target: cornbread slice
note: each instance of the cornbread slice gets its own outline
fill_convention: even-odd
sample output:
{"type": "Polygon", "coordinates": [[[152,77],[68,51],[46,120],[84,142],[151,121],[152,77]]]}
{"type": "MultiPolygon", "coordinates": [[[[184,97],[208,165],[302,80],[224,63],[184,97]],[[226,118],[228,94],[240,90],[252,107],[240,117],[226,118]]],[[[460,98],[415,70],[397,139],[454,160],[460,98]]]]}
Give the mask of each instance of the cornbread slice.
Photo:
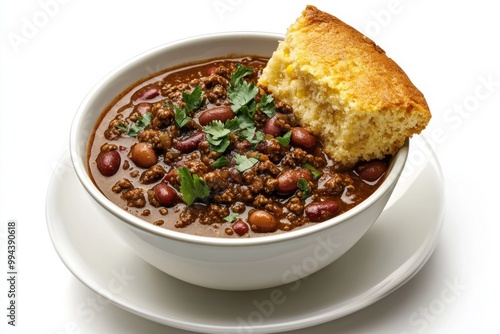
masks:
{"type": "Polygon", "coordinates": [[[271,57],[259,80],[259,85],[266,87],[277,98],[291,105],[296,116],[308,130],[320,137],[327,151],[334,161],[346,165],[352,165],[361,160],[379,159],[389,154],[395,154],[404,143],[406,138],[421,132],[430,121],[431,115],[425,98],[396,63],[386,56],[385,52],[371,40],[350,26],[331,15],[309,5],[295,23],[291,25],[285,37],[271,57]]]}

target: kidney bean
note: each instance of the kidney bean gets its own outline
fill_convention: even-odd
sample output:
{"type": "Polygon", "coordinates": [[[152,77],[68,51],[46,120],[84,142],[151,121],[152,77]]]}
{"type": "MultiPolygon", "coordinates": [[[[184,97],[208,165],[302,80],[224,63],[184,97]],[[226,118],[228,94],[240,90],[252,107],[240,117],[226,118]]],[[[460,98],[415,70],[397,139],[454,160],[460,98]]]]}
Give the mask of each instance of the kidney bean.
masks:
{"type": "Polygon", "coordinates": [[[134,145],[131,150],[130,155],[131,160],[135,163],[141,167],[148,168],[154,165],[158,162],[158,158],[153,148],[149,143],[141,142],[134,145]]]}
{"type": "Polygon", "coordinates": [[[144,116],[147,112],[150,112],[152,107],[151,104],[145,102],[137,104],[134,108],[134,111],[136,111],[142,115],[144,116]]]}
{"type": "Polygon", "coordinates": [[[264,210],[256,210],[251,212],[248,218],[248,222],[250,225],[253,231],[258,232],[271,232],[276,230],[277,226],[277,221],[274,216],[270,213],[264,210]]]}
{"type": "Polygon", "coordinates": [[[249,227],[247,223],[240,219],[237,220],[237,221],[233,223],[232,228],[234,232],[240,236],[244,235],[244,234],[248,233],[249,229],[249,227]]]}
{"type": "Polygon", "coordinates": [[[218,120],[224,123],[226,121],[235,117],[235,114],[231,108],[226,106],[219,106],[207,110],[200,114],[199,119],[199,121],[200,125],[204,126],[215,120],[218,120]]]}
{"type": "Polygon", "coordinates": [[[289,195],[294,193],[298,188],[298,182],[302,177],[308,181],[312,181],[312,176],[310,170],[303,168],[299,168],[301,169],[289,170],[282,173],[278,176],[278,183],[277,190],[279,194],[285,195],[289,195]]]}
{"type": "Polygon", "coordinates": [[[156,97],[160,94],[161,88],[156,84],[151,84],[141,88],[135,92],[133,94],[131,98],[132,101],[143,100],[148,100],[152,99],[156,97]]]}
{"type": "Polygon", "coordinates": [[[284,134],[285,130],[283,127],[276,125],[276,121],[280,119],[286,121],[287,116],[283,114],[279,113],[276,113],[276,115],[266,121],[263,129],[264,133],[269,134],[275,137],[278,137],[284,134]]]}
{"type": "Polygon", "coordinates": [[[155,195],[155,196],[160,204],[160,205],[167,206],[171,206],[175,205],[178,198],[177,192],[171,187],[165,183],[162,182],[154,186],[153,188],[155,195]]]}
{"type": "Polygon", "coordinates": [[[302,148],[307,151],[311,151],[315,149],[316,141],[313,135],[303,128],[299,127],[293,127],[292,130],[291,138],[291,142],[294,146],[302,148]]]}
{"type": "Polygon", "coordinates": [[[197,149],[199,144],[204,140],[205,140],[205,133],[201,132],[198,132],[193,135],[185,139],[178,141],[174,141],[173,147],[183,153],[189,153],[197,149]]]}
{"type": "Polygon", "coordinates": [[[369,182],[373,182],[377,180],[386,172],[387,168],[386,163],[380,160],[370,160],[372,161],[365,162],[361,164],[356,167],[356,171],[360,177],[364,180],[369,182]]]}
{"type": "Polygon", "coordinates": [[[121,163],[121,158],[119,153],[115,150],[109,151],[100,153],[96,159],[97,167],[100,173],[104,176],[111,176],[115,174],[118,170],[121,163]]]}
{"type": "Polygon", "coordinates": [[[214,66],[207,68],[206,73],[209,76],[213,74],[217,71],[218,68],[214,66]]]}
{"type": "Polygon", "coordinates": [[[339,209],[339,205],[336,201],[330,200],[332,201],[318,202],[313,202],[306,206],[305,211],[306,216],[313,222],[321,222],[331,218],[335,216],[335,215],[339,209]]]}

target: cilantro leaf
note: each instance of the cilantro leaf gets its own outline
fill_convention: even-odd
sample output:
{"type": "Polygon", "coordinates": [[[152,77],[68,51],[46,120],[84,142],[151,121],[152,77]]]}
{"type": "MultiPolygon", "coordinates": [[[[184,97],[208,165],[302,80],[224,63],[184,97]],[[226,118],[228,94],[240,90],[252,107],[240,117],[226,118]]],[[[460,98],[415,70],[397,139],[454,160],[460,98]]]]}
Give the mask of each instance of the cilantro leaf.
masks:
{"type": "Polygon", "coordinates": [[[241,128],[240,121],[238,118],[233,118],[228,120],[227,120],[224,125],[225,128],[231,130],[229,131],[234,132],[240,129],[241,128]]]}
{"type": "Polygon", "coordinates": [[[191,93],[184,91],[182,92],[183,100],[185,105],[184,109],[177,106],[170,105],[167,103],[163,103],[167,106],[175,110],[175,114],[174,119],[177,127],[181,128],[187,124],[193,118],[188,115],[191,111],[199,109],[202,105],[204,101],[202,97],[203,91],[201,86],[196,86],[191,93]]]}
{"type": "Polygon", "coordinates": [[[187,124],[188,122],[192,120],[192,117],[188,116],[188,115],[185,109],[181,109],[181,108],[174,106],[170,106],[174,109],[175,113],[174,119],[176,124],[179,128],[181,128],[187,124]]]}
{"type": "Polygon", "coordinates": [[[239,122],[239,129],[243,129],[256,126],[255,125],[255,123],[253,119],[253,115],[251,111],[248,107],[249,106],[243,106],[239,111],[237,118],[239,122]]]}
{"type": "Polygon", "coordinates": [[[215,120],[203,127],[203,131],[207,134],[206,139],[210,144],[210,149],[219,153],[223,153],[227,148],[230,144],[229,134],[232,132],[231,129],[226,128],[224,124],[219,120],[215,120]]]}
{"type": "Polygon", "coordinates": [[[185,110],[189,112],[190,111],[195,110],[201,107],[203,100],[201,97],[203,92],[201,86],[196,86],[194,90],[190,93],[188,93],[185,91],[182,92],[183,99],[185,104],[186,105],[185,110]]]}
{"type": "Polygon", "coordinates": [[[252,68],[247,68],[240,64],[236,64],[236,71],[231,74],[230,79],[230,88],[238,86],[243,82],[243,78],[254,72],[252,68]]]}
{"type": "Polygon", "coordinates": [[[232,213],[228,215],[229,216],[224,217],[224,220],[229,223],[233,222],[238,216],[239,218],[239,214],[237,213],[232,213]]]}
{"type": "Polygon", "coordinates": [[[151,122],[151,113],[149,112],[145,112],[147,113],[143,116],[139,115],[136,116],[136,122],[137,126],[143,129],[148,126],[151,122]]]}
{"type": "Polygon", "coordinates": [[[289,131],[288,132],[283,135],[283,136],[278,137],[274,138],[283,146],[288,146],[290,142],[291,134],[293,132],[289,131]]]}
{"type": "Polygon", "coordinates": [[[115,126],[121,131],[125,132],[128,136],[133,137],[137,136],[137,135],[145,129],[151,122],[151,116],[152,116],[150,112],[147,112],[144,116],[138,115],[135,116],[136,121],[135,122],[131,122],[128,126],[120,125],[115,126]]]}
{"type": "Polygon", "coordinates": [[[236,113],[241,107],[246,105],[250,102],[254,100],[255,95],[258,93],[258,89],[253,83],[249,83],[243,80],[241,84],[233,88],[229,94],[229,98],[230,98],[232,102],[231,109],[236,113]]]}
{"type": "Polygon", "coordinates": [[[322,175],[322,172],[317,169],[313,166],[308,163],[304,163],[303,166],[305,168],[306,168],[311,171],[315,180],[322,175]]]}
{"type": "Polygon", "coordinates": [[[231,133],[231,130],[226,128],[224,123],[223,122],[219,120],[215,120],[203,127],[203,131],[215,139],[219,139],[224,137],[231,133]]]}
{"type": "Polygon", "coordinates": [[[271,95],[264,95],[266,94],[262,95],[261,96],[260,102],[257,104],[257,108],[269,118],[273,117],[276,113],[275,106],[274,101],[273,103],[274,97],[271,95]]]}
{"type": "Polygon", "coordinates": [[[255,126],[250,127],[246,128],[242,131],[241,132],[239,137],[247,140],[252,144],[252,148],[255,148],[259,142],[260,143],[263,139],[264,141],[264,134],[261,132],[256,130],[255,126]]]}
{"type": "Polygon", "coordinates": [[[191,174],[188,168],[183,167],[178,169],[178,173],[180,180],[180,191],[183,196],[183,201],[188,205],[190,205],[197,199],[205,200],[210,194],[210,189],[206,184],[205,180],[201,178],[195,174],[191,174]]]}
{"type": "Polygon", "coordinates": [[[244,155],[236,154],[235,156],[236,168],[239,172],[243,172],[246,170],[251,168],[259,162],[260,155],[255,156],[257,157],[248,158],[244,155]]]}
{"type": "Polygon", "coordinates": [[[302,192],[301,198],[304,199],[310,196],[312,192],[308,182],[305,178],[300,178],[297,183],[297,186],[302,192]]]}
{"type": "Polygon", "coordinates": [[[225,166],[229,164],[230,162],[230,160],[224,156],[220,156],[215,162],[210,165],[215,168],[220,168],[225,166]]]}
{"type": "MultiPolygon", "coordinates": [[[[258,89],[253,83],[249,83],[242,79],[246,76],[254,72],[252,68],[247,68],[240,64],[236,64],[236,71],[231,74],[230,79],[230,86],[228,92],[229,97],[232,102],[231,108],[235,113],[242,107],[246,105],[251,102],[254,102],[254,96],[258,93],[258,89]]],[[[255,105],[253,109],[255,110],[255,105]]]]}

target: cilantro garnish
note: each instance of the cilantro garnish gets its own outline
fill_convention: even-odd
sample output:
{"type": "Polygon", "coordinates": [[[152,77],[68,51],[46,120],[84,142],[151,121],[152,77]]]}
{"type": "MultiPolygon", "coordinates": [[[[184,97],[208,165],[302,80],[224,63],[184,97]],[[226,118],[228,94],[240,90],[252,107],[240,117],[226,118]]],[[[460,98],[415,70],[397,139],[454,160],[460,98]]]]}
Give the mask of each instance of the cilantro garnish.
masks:
{"type": "Polygon", "coordinates": [[[322,172],[317,169],[313,166],[308,163],[304,163],[303,166],[305,168],[306,168],[311,171],[315,180],[322,175],[322,172]]]}
{"type": "MultiPolygon", "coordinates": [[[[253,73],[253,69],[244,67],[240,64],[236,64],[236,71],[231,74],[230,79],[230,86],[228,92],[229,97],[232,102],[231,109],[236,112],[251,102],[254,102],[254,96],[258,93],[258,89],[253,83],[249,83],[243,79],[245,77],[253,73]]],[[[255,102],[253,105],[253,109],[255,109],[255,102]]]]}
{"type": "Polygon", "coordinates": [[[240,85],[231,88],[229,93],[229,97],[232,102],[231,108],[235,113],[242,107],[253,101],[255,96],[258,92],[258,88],[252,83],[249,83],[243,80],[240,85]]]}
{"type": "Polygon", "coordinates": [[[178,107],[174,106],[172,106],[175,112],[174,120],[175,120],[176,125],[180,128],[181,128],[187,124],[188,122],[192,120],[192,117],[188,116],[188,114],[185,109],[182,109],[178,107]]]}
{"type": "Polygon", "coordinates": [[[180,180],[180,191],[183,196],[183,201],[188,205],[190,205],[197,199],[205,200],[210,194],[210,189],[206,184],[205,180],[201,178],[195,174],[191,174],[188,168],[183,167],[178,169],[178,173],[180,180]]]}
{"type": "Polygon", "coordinates": [[[252,110],[252,109],[247,106],[243,106],[239,111],[237,115],[239,129],[243,129],[256,126],[255,125],[255,121],[254,123],[253,117],[255,114],[255,109],[252,110]]]}
{"type": "Polygon", "coordinates": [[[288,132],[283,135],[283,136],[278,137],[274,138],[283,146],[285,146],[289,145],[292,131],[288,131],[288,132]]]}
{"type": "Polygon", "coordinates": [[[202,86],[196,86],[194,90],[190,93],[188,93],[185,91],[182,92],[183,99],[186,106],[185,109],[189,111],[196,110],[201,107],[201,106],[203,102],[202,95],[203,91],[201,87],[202,86]]]}
{"type": "Polygon", "coordinates": [[[260,156],[259,156],[248,158],[244,155],[237,154],[235,155],[236,169],[240,172],[242,172],[253,167],[253,166],[259,162],[259,160],[260,156]]]}
{"type": "Polygon", "coordinates": [[[237,213],[232,213],[228,215],[229,216],[224,217],[224,220],[229,223],[233,222],[235,219],[239,217],[239,214],[237,213]]]}
{"type": "Polygon", "coordinates": [[[174,119],[177,126],[181,128],[187,124],[193,118],[188,115],[191,111],[199,109],[203,103],[202,93],[204,92],[200,86],[196,86],[194,90],[190,94],[185,91],[182,92],[183,99],[185,106],[184,108],[179,108],[181,107],[165,104],[170,108],[174,109],[175,113],[174,119]]]}
{"type": "Polygon", "coordinates": [[[248,140],[251,144],[254,149],[257,145],[259,143],[263,140],[264,140],[264,135],[261,131],[256,131],[255,125],[242,130],[239,137],[248,140]]]}
{"type": "Polygon", "coordinates": [[[215,168],[220,168],[225,166],[229,164],[230,162],[230,160],[224,156],[220,156],[215,162],[210,165],[215,168]]]}
{"type": "MultiPolygon", "coordinates": [[[[230,134],[235,133],[239,138],[244,139],[250,142],[254,149],[264,138],[264,134],[256,129],[256,124],[253,118],[256,114],[258,110],[269,117],[273,117],[276,113],[272,95],[262,95],[258,104],[254,99],[259,90],[255,85],[244,80],[244,78],[253,72],[253,68],[246,68],[240,64],[236,64],[236,71],[231,74],[230,79],[230,86],[228,90],[228,95],[231,102],[231,108],[237,116],[225,122],[225,124],[216,120],[204,126],[203,131],[207,134],[206,139],[210,145],[210,150],[220,153],[224,153],[230,144],[230,134]]],[[[220,165],[219,161],[216,166],[220,165]]]]}
{"type": "Polygon", "coordinates": [[[143,131],[151,122],[151,113],[147,112],[144,116],[138,115],[135,116],[136,121],[135,122],[131,122],[128,126],[120,125],[115,126],[121,131],[125,132],[128,136],[133,137],[137,136],[138,134],[139,133],[143,131]]]}
{"type": "Polygon", "coordinates": [[[253,69],[251,68],[247,68],[243,66],[240,64],[236,64],[236,71],[231,74],[230,79],[230,87],[234,87],[238,86],[243,82],[243,78],[253,73],[253,69]]]}
{"type": "Polygon", "coordinates": [[[217,152],[222,153],[226,150],[230,143],[229,135],[232,131],[224,126],[226,125],[219,120],[215,120],[203,127],[203,131],[207,134],[206,139],[210,144],[210,149],[217,152]]]}
{"type": "Polygon", "coordinates": [[[228,120],[224,123],[224,127],[232,132],[238,131],[241,127],[241,123],[239,119],[237,118],[233,118],[228,120]]]}
{"type": "Polygon", "coordinates": [[[302,192],[301,198],[304,199],[310,196],[311,194],[311,189],[308,182],[305,178],[300,178],[297,183],[297,186],[302,192]]]}
{"type": "Polygon", "coordinates": [[[275,106],[274,101],[273,103],[274,97],[271,95],[264,95],[266,94],[262,95],[261,96],[260,102],[257,104],[257,108],[268,117],[271,118],[276,114],[275,106]]]}

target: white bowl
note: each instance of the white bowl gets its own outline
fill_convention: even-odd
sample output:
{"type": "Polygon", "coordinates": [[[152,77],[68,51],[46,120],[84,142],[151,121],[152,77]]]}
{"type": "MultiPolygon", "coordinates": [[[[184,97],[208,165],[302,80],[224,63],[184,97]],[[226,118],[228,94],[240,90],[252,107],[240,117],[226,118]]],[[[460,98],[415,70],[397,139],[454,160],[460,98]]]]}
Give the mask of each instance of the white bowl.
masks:
{"type": "Polygon", "coordinates": [[[307,276],[327,266],[344,254],[363,236],[380,215],[390,196],[403,169],[408,153],[409,145],[408,141],[394,158],[388,169],[386,179],[370,197],[349,211],[329,220],[303,229],[275,235],[244,239],[215,238],[190,235],[157,227],[130,214],[107,199],[94,185],[87,169],[87,145],[94,126],[102,112],[113,99],[131,84],[149,75],[151,71],[231,54],[244,55],[270,56],[284,35],[250,32],[239,32],[201,36],[164,45],[144,53],[115,69],[95,86],[83,101],[77,112],[72,125],[70,139],[70,152],[75,171],[101,216],[102,222],[110,225],[112,231],[118,235],[144,260],[166,273],[186,282],[210,288],[229,290],[246,290],[273,287],[294,281],[307,276]]]}

